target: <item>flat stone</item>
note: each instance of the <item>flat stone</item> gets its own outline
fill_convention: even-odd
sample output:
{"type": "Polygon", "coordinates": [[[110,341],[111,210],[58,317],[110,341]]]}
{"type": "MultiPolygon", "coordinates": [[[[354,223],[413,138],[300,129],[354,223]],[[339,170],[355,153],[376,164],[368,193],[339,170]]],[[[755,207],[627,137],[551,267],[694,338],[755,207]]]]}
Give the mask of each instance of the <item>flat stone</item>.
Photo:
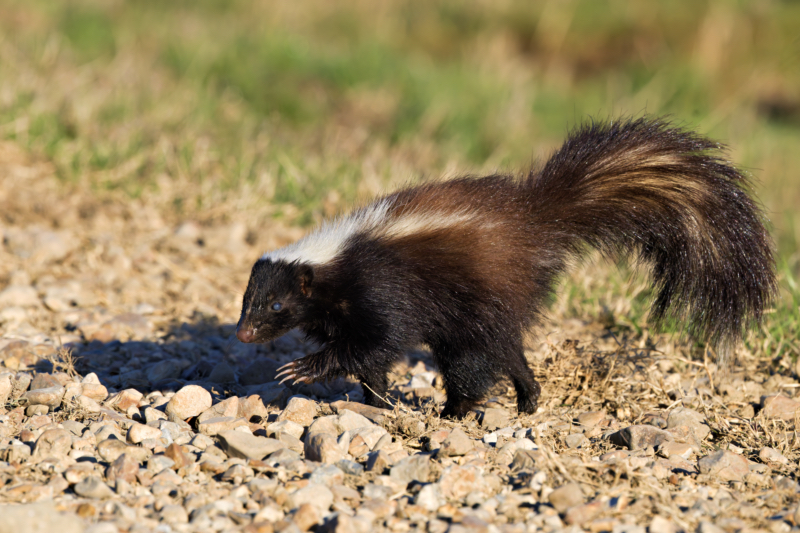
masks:
{"type": "Polygon", "coordinates": [[[610,435],[609,440],[614,444],[620,446],[625,446],[632,450],[644,449],[650,447],[654,448],[667,441],[674,440],[673,434],[650,425],[634,425],[622,429],[610,435]]]}
{"type": "Polygon", "coordinates": [[[200,414],[197,419],[199,423],[212,418],[226,417],[235,418],[239,416],[239,398],[235,396],[226,399],[214,405],[200,414]]]}
{"type": "Polygon", "coordinates": [[[452,500],[461,500],[470,493],[476,491],[481,491],[484,487],[484,477],[480,469],[471,465],[464,466],[451,466],[445,469],[438,483],[444,498],[452,500]]]}
{"type": "Polygon", "coordinates": [[[341,485],[344,481],[345,473],[340,469],[337,466],[328,464],[329,465],[324,465],[317,468],[312,472],[309,479],[310,483],[321,484],[330,487],[334,485],[341,485]]]}
{"type": "Polygon", "coordinates": [[[36,405],[46,405],[51,408],[54,408],[60,406],[65,393],[65,388],[60,385],[28,391],[22,397],[27,400],[29,404],[36,405]]]}
{"type": "Polygon", "coordinates": [[[705,416],[694,410],[683,407],[679,407],[670,412],[667,422],[667,428],[674,428],[685,425],[691,428],[695,435],[699,440],[703,440],[711,431],[705,420],[705,416]]]}
{"type": "Polygon", "coordinates": [[[344,409],[350,410],[367,418],[377,425],[382,425],[390,412],[388,410],[375,407],[355,402],[349,402],[342,400],[330,403],[331,408],[337,413],[344,409]]]}
{"type": "Polygon", "coordinates": [[[567,509],[565,513],[565,522],[568,524],[581,526],[598,516],[604,509],[604,503],[597,501],[584,504],[572,506],[567,509]]]}
{"type": "Polygon", "coordinates": [[[138,473],[140,464],[133,457],[128,454],[121,454],[117,459],[110,464],[106,471],[106,476],[108,483],[113,484],[118,480],[122,480],[128,483],[133,483],[138,473]]]}
{"type": "Polygon", "coordinates": [[[234,369],[227,362],[223,361],[215,366],[207,379],[211,382],[221,384],[233,383],[236,381],[236,377],[234,369]]]}
{"type": "Polygon", "coordinates": [[[317,506],[312,505],[309,503],[303,503],[293,515],[292,520],[300,531],[307,531],[322,521],[322,514],[317,506]]]}
{"type": "Polygon", "coordinates": [[[14,383],[12,379],[14,374],[8,373],[0,373],[0,408],[2,408],[7,402],[11,395],[13,388],[14,383]]]}
{"type": "Polygon", "coordinates": [[[171,504],[163,507],[159,513],[160,520],[165,523],[170,524],[186,524],[190,520],[187,512],[182,505],[171,504]]]}
{"type": "Polygon", "coordinates": [[[701,473],[714,476],[724,481],[741,481],[749,472],[749,467],[747,459],[740,455],[727,450],[721,450],[701,458],[698,462],[698,468],[701,473]]]}
{"type": "Polygon", "coordinates": [[[496,429],[505,427],[509,425],[510,414],[506,410],[497,408],[488,408],[484,410],[484,414],[481,423],[482,428],[488,431],[493,431],[496,429]]]}
{"type": "Polygon", "coordinates": [[[126,389],[115,394],[108,398],[106,404],[110,407],[112,407],[123,413],[127,411],[130,407],[138,407],[144,396],[142,393],[135,389],[126,389]]]}
{"type": "Polygon", "coordinates": [[[66,457],[70,450],[72,445],[72,437],[69,431],[62,429],[49,429],[41,434],[38,438],[32,456],[32,461],[37,462],[50,457],[61,458],[66,457]]]}
{"type": "Polygon", "coordinates": [[[769,447],[763,447],[759,452],[759,458],[767,464],[772,463],[783,465],[788,465],[790,461],[782,454],[777,450],[773,448],[769,447]]]}
{"type": "Polygon", "coordinates": [[[465,432],[456,426],[450,433],[440,446],[437,454],[442,457],[450,457],[463,456],[474,448],[474,442],[465,432]]]}
{"type": "Polygon", "coordinates": [[[156,439],[161,437],[162,433],[159,428],[143,424],[133,423],[128,431],[127,436],[128,441],[135,444],[139,444],[146,439],[156,439]]]}
{"type": "Polygon", "coordinates": [[[369,427],[376,427],[371,420],[364,416],[348,409],[340,409],[338,412],[338,417],[337,421],[341,431],[351,431],[362,428],[369,427]]]}
{"type": "Polygon", "coordinates": [[[579,448],[590,443],[583,433],[574,433],[565,437],[564,441],[568,448],[573,449],[579,448]]]}
{"type": "Polygon", "coordinates": [[[183,447],[174,442],[168,446],[164,452],[164,456],[173,460],[175,469],[177,470],[189,466],[194,462],[191,458],[190,454],[186,453],[183,447]]]}
{"type": "Polygon", "coordinates": [[[306,437],[304,449],[306,459],[326,463],[334,463],[345,458],[345,452],[339,444],[337,439],[333,434],[327,433],[316,433],[306,437]]]}
{"type": "Polygon", "coordinates": [[[407,484],[413,481],[428,482],[431,472],[430,458],[426,455],[414,455],[401,460],[391,467],[390,473],[390,477],[401,483],[407,484]]]}
{"type": "Polygon", "coordinates": [[[689,459],[696,451],[696,447],[688,443],[682,443],[671,441],[665,441],[658,448],[658,452],[666,458],[675,457],[679,457],[685,459],[689,459]]]}
{"type": "Polygon", "coordinates": [[[388,454],[384,451],[379,450],[369,453],[366,465],[367,471],[374,472],[381,475],[392,463],[392,461],[388,454]]]}
{"type": "Polygon", "coordinates": [[[777,395],[762,396],[761,401],[762,408],[761,413],[765,418],[792,421],[800,410],[800,402],[787,397],[781,394],[775,394],[777,395]]]}
{"type": "Polygon", "coordinates": [[[229,456],[238,458],[259,460],[263,459],[272,453],[282,448],[286,448],[284,444],[278,440],[269,438],[251,435],[237,430],[230,430],[220,433],[218,436],[222,448],[229,456]]]}
{"type": "Polygon", "coordinates": [[[75,493],[82,497],[96,499],[106,499],[114,496],[114,494],[110,487],[99,478],[95,476],[88,476],[73,487],[75,493]]]}
{"type": "Polygon", "coordinates": [[[414,501],[416,505],[417,505],[428,511],[433,512],[439,509],[444,504],[444,500],[441,491],[440,486],[436,483],[431,483],[424,486],[417,494],[414,501]]]}
{"type": "Polygon", "coordinates": [[[331,505],[333,504],[334,496],[330,489],[324,485],[311,483],[289,495],[289,507],[293,509],[298,508],[304,504],[310,504],[317,508],[321,514],[327,514],[331,505]]]}
{"type": "Polygon", "coordinates": [[[588,428],[594,427],[600,424],[604,420],[606,419],[607,415],[604,411],[588,411],[580,414],[576,419],[579,424],[588,428]]]}
{"type": "Polygon", "coordinates": [[[241,373],[240,384],[244,386],[257,385],[264,384],[275,381],[275,377],[277,373],[277,369],[283,365],[274,360],[266,358],[259,358],[247,367],[241,373]]]}
{"type": "Polygon", "coordinates": [[[681,530],[675,523],[670,520],[659,515],[657,515],[652,519],[648,529],[648,533],[677,533],[681,530]]]}
{"type": "Polygon", "coordinates": [[[247,422],[244,418],[226,417],[219,417],[215,418],[210,418],[198,423],[197,427],[199,433],[210,436],[214,436],[226,431],[229,431],[241,426],[247,426],[247,422]]]}
{"type": "Polygon", "coordinates": [[[0,533],[51,533],[56,531],[60,533],[82,533],[85,528],[84,524],[76,515],[69,513],[58,513],[52,501],[28,504],[16,505],[2,505],[2,520],[0,520],[0,533]]]}
{"type": "Polygon", "coordinates": [[[290,420],[282,420],[284,421],[275,422],[268,425],[266,429],[267,433],[267,436],[272,436],[281,433],[285,433],[293,436],[298,439],[301,438],[305,430],[303,426],[290,420]]]}
{"type": "Polygon", "coordinates": [[[37,307],[41,305],[37,290],[33,287],[24,285],[10,285],[0,292],[0,308],[14,306],[23,307],[37,307]]]}
{"type": "Polygon", "coordinates": [[[549,496],[549,503],[560,513],[564,513],[569,508],[583,504],[585,498],[581,487],[576,483],[569,483],[555,489],[549,496]]]}
{"type": "Polygon", "coordinates": [[[263,419],[268,417],[269,413],[260,396],[254,394],[244,398],[239,398],[238,402],[239,404],[239,411],[237,415],[244,418],[249,421],[256,416],[263,419]]]}
{"type": "Polygon", "coordinates": [[[104,461],[109,462],[113,462],[121,455],[127,452],[130,447],[123,441],[113,438],[109,438],[98,443],[97,448],[97,452],[104,461]]]}
{"type": "Polygon", "coordinates": [[[319,409],[315,402],[306,398],[296,396],[290,398],[285,409],[278,415],[278,421],[289,420],[294,422],[304,427],[309,426],[313,421],[319,409]]]}
{"type": "Polygon", "coordinates": [[[185,420],[189,418],[197,416],[212,406],[212,398],[210,393],[202,387],[195,385],[187,385],[179,390],[170,400],[167,404],[165,411],[170,419],[174,419],[185,420]]]}

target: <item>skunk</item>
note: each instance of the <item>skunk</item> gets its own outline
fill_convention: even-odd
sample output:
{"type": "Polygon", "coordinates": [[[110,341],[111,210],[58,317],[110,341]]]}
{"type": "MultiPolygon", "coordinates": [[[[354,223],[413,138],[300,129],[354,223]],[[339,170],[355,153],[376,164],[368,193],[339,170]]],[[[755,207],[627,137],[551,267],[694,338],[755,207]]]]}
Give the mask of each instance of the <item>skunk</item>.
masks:
{"type": "Polygon", "coordinates": [[[447,400],[441,415],[459,418],[467,414],[497,381],[508,376],[516,389],[518,411],[535,413],[541,388],[524,357],[523,333],[540,322],[560,275],[591,248],[613,258],[624,253],[651,267],[656,296],[649,316],[656,325],[665,320],[682,319],[690,336],[724,351],[736,345],[748,325],[759,322],[776,289],[772,243],[745,177],[721,158],[721,145],[659,119],[640,118],[608,123],[589,123],[577,129],[540,169],[518,177],[500,174],[429,183],[401,190],[327,223],[294,244],[265,254],[253,265],[236,334],[241,342],[266,342],[298,327],[323,348],[284,366],[279,376],[307,383],[351,374],[362,382],[367,405],[380,406],[388,387],[387,373],[408,347],[427,344],[443,377],[447,400]]]}

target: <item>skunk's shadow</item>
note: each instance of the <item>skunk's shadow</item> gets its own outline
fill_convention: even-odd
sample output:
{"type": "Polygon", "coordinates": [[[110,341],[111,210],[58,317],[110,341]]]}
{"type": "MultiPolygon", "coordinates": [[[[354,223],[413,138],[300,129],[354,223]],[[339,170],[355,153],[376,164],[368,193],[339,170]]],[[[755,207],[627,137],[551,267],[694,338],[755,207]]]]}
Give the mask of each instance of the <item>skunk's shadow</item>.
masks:
{"type": "MultiPolygon", "coordinates": [[[[317,347],[306,341],[299,332],[292,332],[267,344],[243,344],[235,336],[235,325],[222,323],[212,317],[199,316],[188,322],[172,324],[161,337],[141,340],[112,340],[108,342],[94,341],[69,345],[75,370],[82,376],[93,372],[110,392],[133,388],[145,394],[157,391],[163,393],[176,391],[186,385],[195,384],[204,387],[217,397],[260,395],[264,403],[282,406],[292,394],[302,394],[311,398],[328,401],[363,401],[363,393],[359,383],[342,378],[331,382],[288,386],[275,380],[277,369],[286,363],[314,351],[317,347]]],[[[51,362],[42,359],[35,368],[41,373],[55,370],[51,362]]]]}

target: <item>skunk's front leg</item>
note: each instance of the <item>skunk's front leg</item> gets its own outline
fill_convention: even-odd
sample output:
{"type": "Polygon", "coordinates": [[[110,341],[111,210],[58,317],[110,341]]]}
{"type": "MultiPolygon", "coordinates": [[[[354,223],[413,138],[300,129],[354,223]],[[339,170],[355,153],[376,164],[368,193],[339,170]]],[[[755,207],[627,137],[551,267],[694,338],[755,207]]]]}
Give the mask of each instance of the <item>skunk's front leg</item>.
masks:
{"type": "Polygon", "coordinates": [[[344,369],[339,364],[335,354],[326,348],[293,361],[279,368],[275,377],[278,378],[284,376],[280,383],[283,383],[288,380],[294,380],[293,384],[302,383],[312,383],[318,381],[328,381],[345,374],[344,369]]]}

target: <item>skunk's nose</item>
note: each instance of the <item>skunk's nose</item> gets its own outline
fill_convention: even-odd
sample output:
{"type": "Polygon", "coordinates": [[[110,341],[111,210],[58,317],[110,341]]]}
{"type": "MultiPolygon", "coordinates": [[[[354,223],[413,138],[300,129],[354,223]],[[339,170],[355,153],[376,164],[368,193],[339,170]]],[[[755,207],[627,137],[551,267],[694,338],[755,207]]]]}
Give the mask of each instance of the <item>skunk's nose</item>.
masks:
{"type": "Polygon", "coordinates": [[[252,343],[255,336],[255,332],[253,328],[237,328],[236,336],[241,342],[246,343],[252,343]]]}

